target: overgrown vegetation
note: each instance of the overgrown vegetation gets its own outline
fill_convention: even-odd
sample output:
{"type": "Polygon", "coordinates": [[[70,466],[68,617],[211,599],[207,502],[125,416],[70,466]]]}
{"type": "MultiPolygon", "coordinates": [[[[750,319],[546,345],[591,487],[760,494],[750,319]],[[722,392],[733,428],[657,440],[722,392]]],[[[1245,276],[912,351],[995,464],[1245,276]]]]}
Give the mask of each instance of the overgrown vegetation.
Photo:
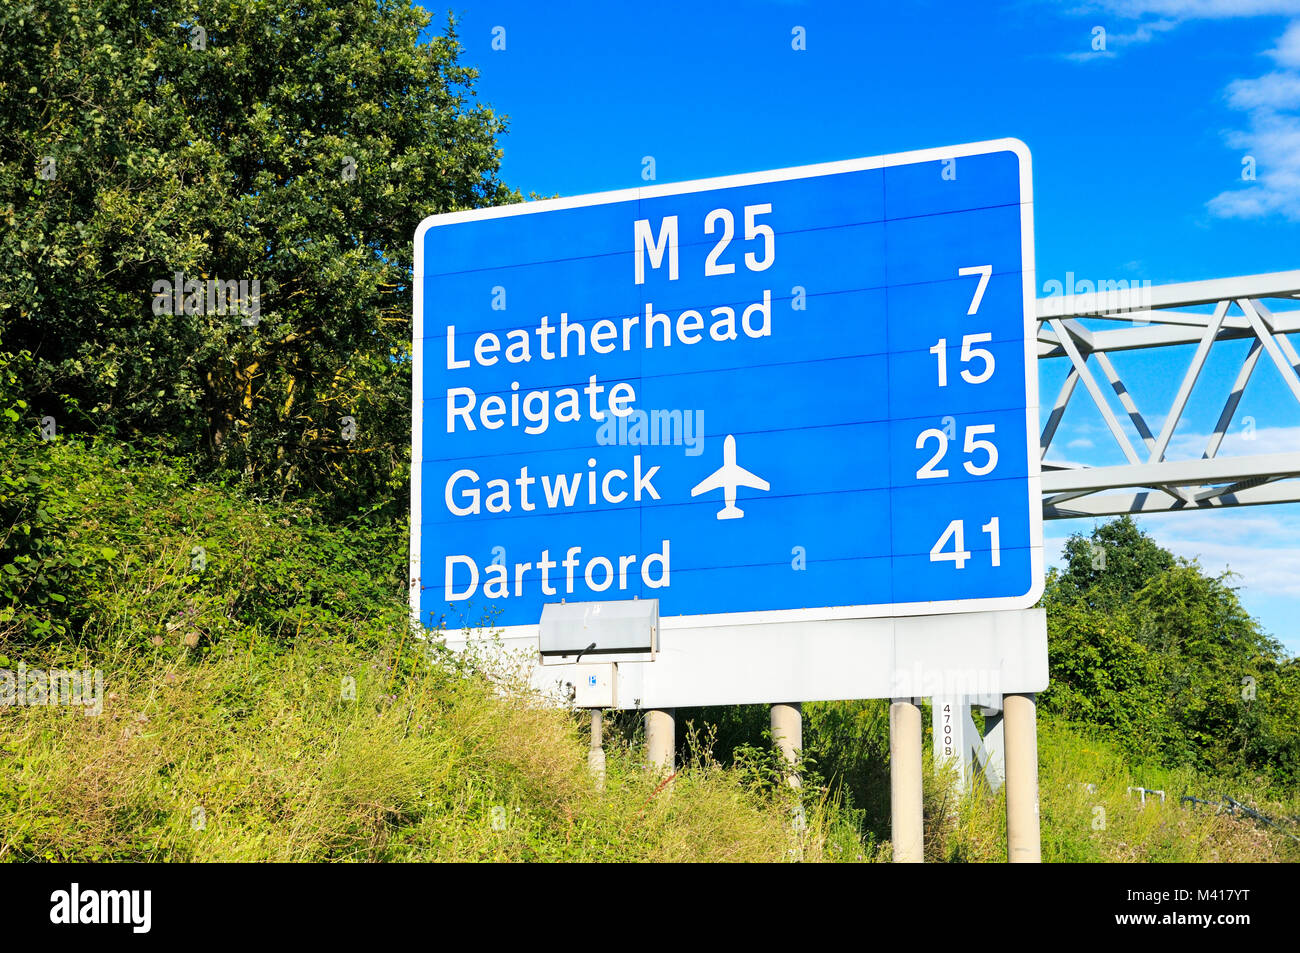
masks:
{"type": "Polygon", "coordinates": [[[428,12],[399,0],[306,0],[290,5],[241,0],[211,0],[198,7],[176,0],[69,0],[55,4],[17,1],[0,5],[0,318],[6,347],[34,357],[21,371],[32,420],[50,415],[62,432],[164,440],[204,469],[233,474],[268,495],[306,497],[341,514],[369,508],[396,519],[405,508],[409,442],[412,236],[423,216],[520,199],[497,178],[503,120],[474,97],[475,71],[463,65],[453,24],[435,33],[428,12]],[[209,280],[259,282],[258,315],[214,313],[202,282],[209,280]],[[183,313],[158,308],[158,282],[180,295],[183,313]]]}
{"type": "Polygon", "coordinates": [[[1088,539],[1078,534],[1067,543],[1065,569],[1050,573],[1043,601],[1048,613],[1051,686],[1042,698],[1044,710],[1072,722],[1104,729],[1124,750],[1142,760],[1218,774],[1256,790],[1262,785],[1275,791],[1293,790],[1300,782],[1300,668],[1242,607],[1228,575],[1208,576],[1196,563],[1175,559],[1125,517],[1099,526],[1088,539]]]}
{"type": "MultiPolygon", "coordinates": [[[[1065,721],[1058,715],[1040,708],[1039,737],[1039,783],[1044,862],[1123,862],[1300,861],[1300,797],[1293,788],[1263,786],[1260,779],[1232,779],[1141,760],[1105,729],[1065,721]],[[1216,807],[1182,802],[1184,794],[1215,801],[1232,796],[1279,820],[1276,828],[1216,807]],[[1144,802],[1137,788],[1164,791],[1164,800],[1151,793],[1144,802]]],[[[888,700],[803,704],[806,777],[836,795],[868,846],[867,857],[889,860],[889,769],[888,700]]],[[[938,862],[1006,862],[1005,799],[977,776],[967,797],[954,794],[954,775],[934,770],[930,751],[929,706],[924,709],[926,860],[938,862]]],[[[756,739],[764,739],[769,715],[766,706],[734,706],[678,712],[701,723],[717,725],[719,747],[735,746],[739,768],[752,753],[756,739]]]]}
{"type": "Polygon", "coordinates": [[[0,668],[103,670],[105,699],[98,717],[68,706],[0,706],[0,857],[8,859],[113,860],[786,860],[855,859],[865,854],[855,827],[834,800],[809,791],[801,830],[791,826],[799,793],[764,782],[765,772],[724,767],[703,749],[666,785],[643,768],[634,729],[608,744],[608,778],[602,792],[588,778],[581,722],[486,667],[409,636],[406,626],[404,533],[323,523],[306,506],[246,500],[228,488],[198,482],[183,462],[110,443],[46,442],[11,425],[0,429],[5,479],[3,609],[0,668]],[[38,520],[37,540],[22,528],[38,520]]]}
{"type": "MultiPolygon", "coordinates": [[[[599,792],[586,774],[584,720],[541,701],[481,662],[448,655],[406,634],[404,528],[330,523],[304,504],[258,501],[236,488],[199,480],[183,460],[110,442],[47,441],[6,415],[0,433],[3,472],[0,667],[102,669],[105,711],[97,717],[56,706],[0,706],[0,855],[8,859],[243,859],[888,860],[888,702],[805,704],[804,786],[794,792],[765,736],[767,709],[755,707],[680,712],[682,769],[665,785],[641,765],[638,721],[631,713],[610,720],[607,787],[599,792]]],[[[1058,860],[1295,859],[1290,840],[1249,820],[1179,806],[1181,794],[1232,795],[1280,817],[1300,812],[1279,771],[1254,781],[1241,770],[1211,777],[1166,752],[1144,761],[1120,718],[1070,725],[1055,686],[1044,698],[1040,735],[1044,857],[1058,860]],[[1165,789],[1167,803],[1142,806],[1127,786],[1165,789]]],[[[997,794],[955,799],[941,779],[927,779],[927,853],[934,860],[996,861],[1004,858],[1002,804],[997,794]]],[[[1118,710],[1131,700],[1101,695],[1095,710],[1118,710]]],[[[1078,661],[1055,653],[1052,662],[1064,671],[1083,670],[1078,661]]],[[[1064,701],[1082,690],[1061,679],[1064,701]]],[[[1053,608],[1054,627],[1071,617],[1053,608]]]]}
{"type": "Polygon", "coordinates": [[[406,648],[403,654],[362,656],[337,645],[302,645],[273,659],[252,658],[231,646],[199,663],[164,652],[84,660],[105,666],[110,698],[99,718],[66,709],[10,709],[0,719],[0,858],[59,860],[368,860],[780,861],[798,854],[811,861],[845,853],[854,835],[841,827],[828,845],[834,815],[813,805],[808,833],[798,834],[772,797],[741,785],[734,773],[706,763],[693,764],[664,789],[626,745],[611,748],[605,790],[597,791],[586,773],[584,744],[571,718],[520,693],[495,691],[483,673],[406,648]]]}

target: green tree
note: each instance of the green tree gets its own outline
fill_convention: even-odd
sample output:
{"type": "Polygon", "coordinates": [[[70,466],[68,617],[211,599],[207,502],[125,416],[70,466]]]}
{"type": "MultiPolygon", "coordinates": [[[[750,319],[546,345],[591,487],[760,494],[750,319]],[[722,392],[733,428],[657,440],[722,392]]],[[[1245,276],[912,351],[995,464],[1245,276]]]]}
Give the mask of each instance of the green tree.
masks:
{"type": "Polygon", "coordinates": [[[394,0],[306,0],[288,5],[252,0],[67,0],[59,3],[18,1],[0,11],[0,342],[35,357],[23,385],[33,414],[56,416],[62,431],[166,438],[269,493],[323,493],[340,508],[381,500],[399,511],[405,494],[410,418],[410,290],[413,230],[427,214],[519,199],[498,181],[502,119],[474,98],[475,71],[462,65],[453,23],[424,43],[429,14],[394,0]],[[154,290],[177,273],[195,278],[259,282],[259,314],[157,313],[154,290]]]}
{"type": "Polygon", "coordinates": [[[1043,698],[1044,707],[1072,721],[1104,728],[1136,754],[1231,775],[1252,773],[1291,783],[1300,776],[1300,668],[1245,610],[1228,573],[1210,577],[1196,562],[1174,558],[1125,516],[1096,527],[1090,535],[1074,534],[1065,546],[1066,566],[1049,574],[1042,604],[1047,610],[1051,683],[1043,698]]]}
{"type": "Polygon", "coordinates": [[[1261,752],[1272,749],[1267,736],[1273,732],[1272,718],[1265,717],[1271,706],[1258,698],[1258,684],[1264,670],[1275,666],[1284,659],[1281,645],[1264,635],[1228,583],[1231,574],[1207,577],[1196,563],[1183,560],[1156,577],[1134,595],[1135,609],[1146,617],[1145,643],[1160,655],[1162,687],[1171,716],[1179,726],[1184,759],[1219,769],[1230,768],[1234,762],[1254,768],[1283,768],[1289,771],[1295,766],[1270,765],[1261,752]],[[1254,691],[1242,691],[1253,684],[1254,691]]]}
{"type": "Polygon", "coordinates": [[[1073,534],[1065,545],[1066,566],[1057,579],[1058,596],[1064,598],[1082,598],[1091,606],[1104,609],[1114,608],[1124,603],[1158,574],[1174,565],[1174,558],[1138,527],[1131,517],[1126,515],[1096,527],[1089,537],[1073,534]]]}
{"type": "Polygon", "coordinates": [[[1160,683],[1161,660],[1139,638],[1140,621],[1126,610],[1107,612],[1090,607],[1083,599],[1049,605],[1048,618],[1050,681],[1042,700],[1044,708],[1075,722],[1107,729],[1132,752],[1148,757],[1163,758],[1170,743],[1178,737],[1177,728],[1170,717],[1160,683]]]}

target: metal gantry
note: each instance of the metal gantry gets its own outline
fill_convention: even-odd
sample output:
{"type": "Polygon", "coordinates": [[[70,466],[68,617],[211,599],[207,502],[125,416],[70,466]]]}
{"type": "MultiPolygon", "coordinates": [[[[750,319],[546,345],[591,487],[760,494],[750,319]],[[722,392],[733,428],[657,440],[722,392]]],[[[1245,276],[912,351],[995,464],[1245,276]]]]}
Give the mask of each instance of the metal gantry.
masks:
{"type": "Polygon", "coordinates": [[[1067,358],[1072,365],[1046,420],[1041,437],[1043,506],[1046,519],[1203,509],[1300,501],[1300,439],[1294,452],[1219,457],[1218,452],[1260,358],[1265,354],[1281,373],[1295,402],[1296,424],[1300,426],[1300,356],[1287,334],[1300,331],[1300,309],[1274,310],[1300,299],[1300,270],[1186,283],[1116,289],[1039,298],[1037,304],[1039,361],[1067,358]],[[1200,459],[1166,460],[1166,453],[1210,353],[1217,343],[1245,339],[1251,342],[1200,459]],[[1151,429],[1110,357],[1118,351],[1197,345],[1158,434],[1151,429]],[[1081,382],[1128,462],[1113,466],[1087,467],[1045,460],[1066,410],[1081,382]],[[1142,443],[1137,447],[1115,413],[1094,368],[1113,391],[1142,443]],[[1200,305],[1215,305],[1210,314],[1177,310],[1200,305]],[[1113,322],[1114,327],[1084,327],[1084,320],[1113,322]]]}

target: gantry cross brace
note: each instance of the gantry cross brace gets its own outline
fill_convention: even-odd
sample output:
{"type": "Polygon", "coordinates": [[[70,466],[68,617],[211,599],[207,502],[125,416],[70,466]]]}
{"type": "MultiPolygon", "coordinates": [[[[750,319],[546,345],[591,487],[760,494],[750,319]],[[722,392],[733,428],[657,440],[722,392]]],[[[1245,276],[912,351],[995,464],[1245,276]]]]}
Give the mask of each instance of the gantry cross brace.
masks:
{"type": "Polygon", "coordinates": [[[1040,441],[1044,518],[1049,519],[1171,511],[1300,501],[1300,436],[1294,452],[1224,457],[1217,455],[1246,387],[1264,354],[1283,376],[1295,403],[1296,423],[1300,429],[1300,357],[1287,334],[1300,331],[1300,309],[1274,311],[1300,299],[1300,270],[1204,281],[1038,298],[1038,360],[1069,359],[1071,368],[1045,422],[1040,441]],[[1249,338],[1251,343],[1200,459],[1167,460],[1165,455],[1212,348],[1220,342],[1249,338]],[[1190,345],[1197,345],[1158,435],[1153,433],[1110,357],[1113,352],[1190,345]],[[1079,382],[1096,406],[1128,463],[1114,466],[1090,467],[1048,462],[1045,458],[1079,382]],[[1142,446],[1134,446],[1092,369],[1099,369],[1140,439],[1142,446]],[[1079,319],[1114,322],[1114,329],[1086,328],[1079,319]],[[1200,314],[1176,309],[1213,303],[1213,314],[1200,314]]]}

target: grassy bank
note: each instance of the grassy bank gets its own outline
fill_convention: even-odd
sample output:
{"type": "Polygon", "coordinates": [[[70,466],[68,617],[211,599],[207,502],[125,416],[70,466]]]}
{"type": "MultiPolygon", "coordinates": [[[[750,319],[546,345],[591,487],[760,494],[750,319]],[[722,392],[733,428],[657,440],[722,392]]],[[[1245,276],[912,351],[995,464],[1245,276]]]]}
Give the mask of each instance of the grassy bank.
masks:
{"type": "MultiPolygon", "coordinates": [[[[59,441],[4,444],[5,569],[0,576],[0,669],[100,669],[104,693],[102,713],[45,705],[0,706],[0,860],[315,860],[888,861],[887,702],[877,701],[806,704],[807,784],[796,794],[782,782],[763,732],[767,711],[757,707],[681,712],[681,770],[667,783],[641,765],[638,720],[632,713],[610,718],[607,779],[602,791],[587,774],[585,727],[579,715],[550,705],[481,662],[451,655],[406,634],[404,528],[322,523],[310,510],[247,497],[199,479],[177,460],[59,441]],[[792,824],[799,803],[806,821],[792,824]]],[[[1104,736],[1045,716],[1039,734],[1044,859],[1052,861],[1267,861],[1300,859],[1292,840],[1253,821],[1180,805],[1181,794],[1229,794],[1271,814],[1300,814],[1295,798],[1250,799],[1250,784],[1139,764],[1104,736]],[[1143,806],[1126,787],[1164,788],[1168,800],[1143,806]]],[[[941,779],[927,778],[927,857],[937,861],[1005,860],[1003,802],[985,790],[956,800],[941,779]]]]}
{"type": "MultiPolygon", "coordinates": [[[[1252,819],[1180,802],[1184,793],[1208,799],[1226,794],[1251,802],[1252,806],[1275,817],[1299,814],[1297,800],[1258,799],[1251,791],[1187,770],[1133,764],[1117,747],[1083,728],[1047,720],[1039,726],[1040,804],[1043,861],[1048,862],[1160,863],[1165,862],[1294,862],[1300,860],[1300,846],[1284,834],[1252,819]],[[1136,787],[1165,791],[1164,802],[1149,793],[1144,805],[1136,787]]],[[[957,804],[943,795],[943,786],[932,781],[927,796],[931,817],[927,850],[932,859],[955,861],[1005,861],[1005,797],[976,795],[957,804]]],[[[1300,835],[1300,824],[1288,828],[1300,835]]]]}
{"type": "Polygon", "coordinates": [[[743,783],[737,771],[698,759],[663,788],[627,744],[610,747],[606,788],[599,792],[586,771],[586,742],[572,716],[494,683],[482,672],[419,653],[366,659],[340,649],[301,647],[272,660],[230,651],[194,664],[162,657],[110,661],[105,674],[107,699],[98,718],[64,707],[14,707],[0,715],[0,858],[59,860],[365,860],[773,861],[857,856],[856,836],[815,804],[807,832],[792,832],[788,800],[743,783]]]}
{"type": "Polygon", "coordinates": [[[0,628],[0,668],[102,670],[105,696],[101,715],[55,706],[0,706],[0,858],[66,860],[780,860],[869,857],[843,810],[810,793],[805,831],[791,830],[792,795],[755,772],[722,766],[706,751],[691,759],[667,786],[641,766],[634,731],[616,734],[608,749],[608,776],[603,792],[590,782],[580,719],[477,666],[410,638],[406,631],[404,527],[324,524],[308,509],[248,498],[195,477],[180,460],[129,453],[120,446],[29,442],[5,445],[7,546],[0,628]]]}

